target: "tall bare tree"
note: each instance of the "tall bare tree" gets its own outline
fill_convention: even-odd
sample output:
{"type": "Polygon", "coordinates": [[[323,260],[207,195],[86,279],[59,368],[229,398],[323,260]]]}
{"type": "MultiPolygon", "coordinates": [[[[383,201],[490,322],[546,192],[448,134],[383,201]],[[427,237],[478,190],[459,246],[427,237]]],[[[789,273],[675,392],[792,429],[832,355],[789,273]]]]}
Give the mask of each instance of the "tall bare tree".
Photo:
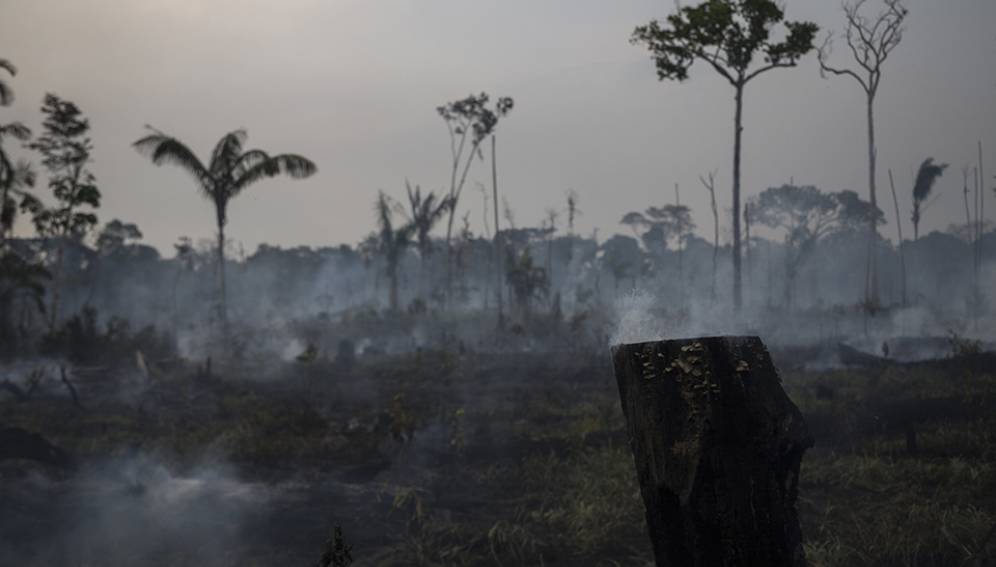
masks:
{"type": "Polygon", "coordinates": [[[700,181],[710,195],[710,203],[712,214],[714,218],[714,235],[712,261],[712,273],[711,296],[714,300],[716,296],[716,283],[718,262],[719,230],[719,224],[718,209],[715,194],[715,171],[708,173],[708,178],[700,176],[700,181]]]}
{"type": "Polygon", "coordinates": [[[906,307],[908,302],[907,285],[907,276],[905,258],[905,248],[902,230],[902,222],[896,189],[892,170],[890,168],[888,172],[889,176],[891,190],[894,202],[898,237],[898,250],[900,258],[901,276],[901,290],[902,306],[906,307]]]}
{"type": "MultiPolygon", "coordinates": [[[[868,151],[869,201],[873,209],[877,208],[876,177],[877,148],[875,138],[874,104],[881,82],[883,65],[891,53],[901,42],[904,30],[904,22],[908,13],[901,0],[883,0],[885,9],[873,18],[864,17],[861,12],[867,0],[857,0],[844,6],[846,24],[845,39],[857,67],[853,68],[833,66],[829,61],[831,55],[833,33],[829,32],[818,52],[818,57],[821,73],[825,78],[827,74],[850,77],[860,85],[866,96],[868,151]]],[[[877,220],[872,217],[869,221],[868,267],[866,277],[866,304],[878,305],[878,272],[876,254],[877,220]]]]}
{"type": "Polygon", "coordinates": [[[453,257],[452,238],[456,209],[471,166],[475,157],[484,158],[479,145],[488,137],[493,136],[500,118],[505,116],[513,109],[514,103],[512,97],[499,97],[493,109],[488,106],[491,97],[486,93],[480,93],[437,107],[437,111],[447,125],[451,149],[451,173],[450,188],[448,197],[451,203],[447,225],[446,241],[447,255],[447,296],[451,295],[453,257]]]}
{"type": "Polygon", "coordinates": [[[815,23],[784,21],[784,10],[773,0],[708,0],[697,6],[679,6],[677,12],[667,17],[666,26],[655,20],[634,30],[631,42],[644,45],[650,50],[660,80],[686,81],[689,70],[695,61],[704,61],[733,86],[735,91],[733,182],[733,298],[735,309],[739,310],[742,304],[741,248],[741,148],[743,125],[743,98],[746,85],[760,75],[776,68],[794,67],[805,54],[811,51],[818,27],[815,23]],[[776,25],[784,22],[785,36],[782,41],[772,40],[772,33],[776,25]],[[753,65],[757,57],[764,59],[760,65],[753,65]]]}

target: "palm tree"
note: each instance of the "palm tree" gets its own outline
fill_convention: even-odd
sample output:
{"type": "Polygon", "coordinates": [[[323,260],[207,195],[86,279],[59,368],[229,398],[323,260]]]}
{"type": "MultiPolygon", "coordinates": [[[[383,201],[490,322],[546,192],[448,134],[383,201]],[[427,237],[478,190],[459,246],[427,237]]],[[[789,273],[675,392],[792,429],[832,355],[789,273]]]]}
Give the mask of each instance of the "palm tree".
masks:
{"type": "Polygon", "coordinates": [[[435,226],[449,210],[453,203],[453,198],[446,196],[441,198],[433,192],[421,193],[420,187],[416,185],[414,192],[410,184],[406,179],[406,187],[409,203],[408,219],[413,229],[416,247],[419,253],[420,261],[420,270],[419,279],[420,293],[423,281],[425,261],[433,253],[434,249],[431,237],[431,232],[435,226]]]}
{"type": "Polygon", "coordinates": [[[189,147],[175,138],[150,127],[151,133],[132,144],[139,152],[150,157],[154,165],[174,164],[185,170],[195,178],[203,195],[215,205],[218,233],[218,251],[219,300],[220,316],[224,325],[227,321],[224,245],[225,241],[224,228],[227,222],[227,207],[230,200],[238,195],[247,187],[261,180],[284,174],[296,179],[309,177],[317,171],[315,164],[306,158],[295,154],[283,154],[272,156],[262,150],[256,149],[244,150],[243,146],[247,138],[246,130],[240,129],[226,134],[216,145],[207,166],[200,161],[189,147]]]}
{"type": "Polygon", "coordinates": [[[392,312],[396,312],[398,308],[398,266],[405,250],[412,243],[412,236],[417,227],[412,223],[408,223],[400,227],[395,228],[393,221],[393,213],[397,205],[386,195],[381,190],[375,205],[378,227],[378,237],[377,242],[379,250],[384,257],[386,262],[387,274],[390,281],[389,304],[392,312]]]}

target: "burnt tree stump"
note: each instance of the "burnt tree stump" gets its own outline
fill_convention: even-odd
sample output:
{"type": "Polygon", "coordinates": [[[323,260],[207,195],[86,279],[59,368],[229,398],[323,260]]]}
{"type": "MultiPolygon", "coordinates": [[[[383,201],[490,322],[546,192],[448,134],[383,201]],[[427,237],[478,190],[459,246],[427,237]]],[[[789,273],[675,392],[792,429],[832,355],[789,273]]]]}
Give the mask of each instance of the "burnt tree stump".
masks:
{"type": "Polygon", "coordinates": [[[804,451],[814,444],[801,414],[781,387],[780,378],[762,341],[756,337],[711,337],[613,346],[614,367],[657,565],[665,567],[724,566],[788,567],[806,565],[796,506],[799,471],[804,451]]]}

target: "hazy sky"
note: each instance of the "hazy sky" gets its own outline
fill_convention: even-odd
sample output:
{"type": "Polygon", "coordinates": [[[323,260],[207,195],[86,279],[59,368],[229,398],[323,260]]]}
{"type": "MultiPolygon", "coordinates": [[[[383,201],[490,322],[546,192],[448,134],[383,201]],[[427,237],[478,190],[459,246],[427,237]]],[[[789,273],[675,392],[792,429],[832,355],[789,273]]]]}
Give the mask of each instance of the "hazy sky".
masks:
{"type": "MultiPolygon", "coordinates": [[[[262,241],[284,245],[356,242],[373,228],[372,204],[378,189],[402,198],[406,177],[428,189],[443,189],[448,182],[449,149],[445,126],[434,110],[441,103],[479,91],[515,97],[516,109],[498,128],[500,189],[512,204],[518,225],[537,224],[548,207],[564,208],[564,192],[573,187],[580,195],[579,231],[626,232],[617,222],[625,212],[673,201],[673,183],[681,184],[682,202],[692,206],[702,234],[712,231],[707,195],[698,182],[699,174],[717,169],[720,205],[730,207],[733,92],[711,69],[697,65],[687,83],[659,83],[645,49],[627,43],[633,27],[671,11],[673,2],[657,0],[0,0],[0,56],[18,64],[15,105],[0,110],[0,121],[22,120],[38,128],[41,97],[48,90],[75,101],[91,119],[96,147],[95,169],[104,198],[100,219],[120,218],[139,224],[149,242],[168,252],[180,234],[202,239],[214,234],[213,213],[187,176],[175,168],[156,168],[129,146],[149,123],[186,141],[204,160],[219,137],[234,128],[247,127],[250,147],[301,153],[317,162],[320,173],[306,181],[274,180],[255,185],[231,205],[228,234],[251,251],[262,241]]],[[[996,0],[907,0],[911,11],[905,40],[887,64],[878,104],[880,203],[889,221],[884,234],[896,234],[887,170],[894,168],[907,235],[912,171],[928,155],[953,165],[938,185],[943,193],[925,214],[926,232],[964,220],[961,167],[975,160],[977,139],[985,143],[989,179],[996,170],[996,0]]],[[[795,69],[773,71],[750,85],[746,96],[744,185],[746,196],[791,179],[828,190],[853,189],[867,195],[864,101],[860,88],[850,79],[821,80],[814,55],[795,69]]],[[[788,0],[787,16],[841,29],[840,3],[832,0],[788,0]]],[[[481,231],[482,198],[474,182],[490,183],[490,167],[478,161],[465,191],[461,209],[471,209],[472,230],[481,231]]]]}

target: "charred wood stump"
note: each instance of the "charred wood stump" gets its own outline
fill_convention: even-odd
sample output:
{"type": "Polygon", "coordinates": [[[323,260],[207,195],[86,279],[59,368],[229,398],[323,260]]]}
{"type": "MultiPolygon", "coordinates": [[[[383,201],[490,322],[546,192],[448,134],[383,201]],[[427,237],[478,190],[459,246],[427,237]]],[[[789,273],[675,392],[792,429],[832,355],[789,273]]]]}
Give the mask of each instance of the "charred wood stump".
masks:
{"type": "Polygon", "coordinates": [[[756,337],[715,337],[613,346],[614,367],[644,503],[656,564],[665,567],[719,566],[785,567],[806,565],[796,505],[799,472],[803,452],[814,444],[801,414],[781,387],[780,378],[762,341],[756,337]]]}

